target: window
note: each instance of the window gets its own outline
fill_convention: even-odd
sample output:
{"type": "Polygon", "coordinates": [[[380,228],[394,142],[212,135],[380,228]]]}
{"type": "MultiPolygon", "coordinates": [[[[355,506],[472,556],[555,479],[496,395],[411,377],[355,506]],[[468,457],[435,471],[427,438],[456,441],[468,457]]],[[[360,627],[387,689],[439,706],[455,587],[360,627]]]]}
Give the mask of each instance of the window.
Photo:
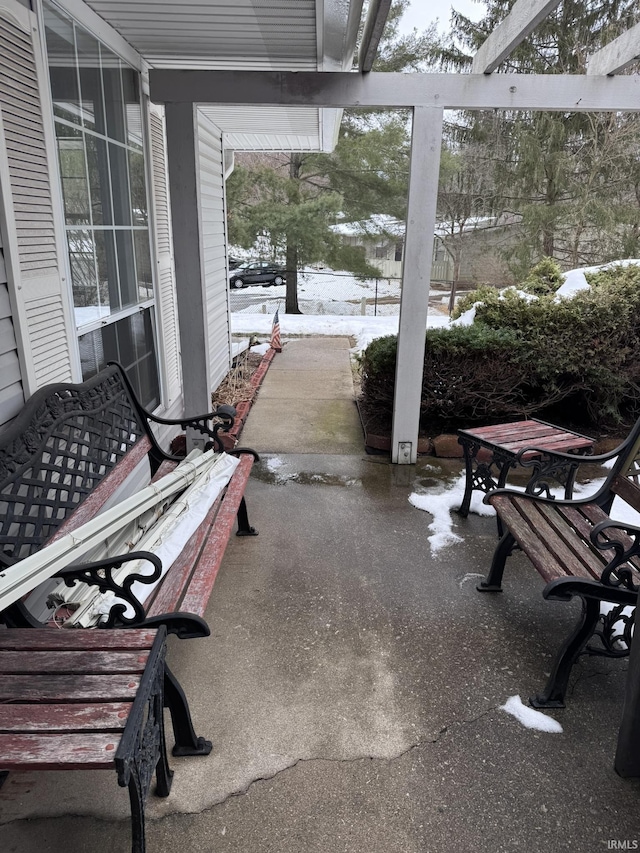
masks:
{"type": "Polygon", "coordinates": [[[112,358],[121,362],[144,404],[153,408],[159,404],[159,387],[153,328],[153,290],[139,74],[102,43],[52,5],[45,3],[43,7],[46,40],[73,299],[83,377],[90,378],[112,358]]]}

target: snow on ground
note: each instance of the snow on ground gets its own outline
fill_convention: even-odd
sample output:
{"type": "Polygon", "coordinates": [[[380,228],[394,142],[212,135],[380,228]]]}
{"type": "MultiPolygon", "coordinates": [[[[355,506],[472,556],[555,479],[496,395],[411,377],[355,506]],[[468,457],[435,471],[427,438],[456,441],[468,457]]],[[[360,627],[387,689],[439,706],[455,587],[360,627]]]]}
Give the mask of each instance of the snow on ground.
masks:
{"type": "MultiPolygon", "coordinates": [[[[442,490],[429,490],[429,492],[414,492],[409,497],[409,502],[418,509],[426,511],[432,515],[432,520],[428,527],[430,534],[428,538],[432,554],[435,554],[447,545],[462,541],[463,537],[456,533],[453,528],[454,524],[451,512],[458,509],[462,503],[465,487],[465,478],[464,474],[452,481],[446,481],[442,482],[442,490]]],[[[495,515],[495,511],[490,506],[483,504],[482,500],[484,493],[475,490],[472,494],[470,511],[483,516],[495,515]]]]}
{"type": "Polygon", "coordinates": [[[562,733],[563,729],[560,723],[554,719],[533,708],[524,705],[517,694],[508,698],[505,704],[499,707],[500,709],[513,716],[525,727],[551,733],[562,733]]]}
{"type": "MultiPolygon", "coordinates": [[[[440,487],[426,491],[413,492],[409,497],[409,502],[418,509],[428,512],[433,518],[428,527],[431,533],[428,537],[432,555],[447,545],[462,541],[463,537],[459,527],[454,528],[455,522],[451,513],[461,505],[465,487],[465,476],[463,472],[459,477],[452,481],[443,481],[440,487]]],[[[640,516],[625,503],[616,498],[611,511],[610,516],[616,520],[626,523],[640,525],[640,516]]],[[[484,493],[476,489],[472,494],[470,512],[483,516],[495,515],[493,508],[483,503],[484,493]]],[[[582,498],[594,495],[603,484],[604,479],[575,484],[574,497],[582,498]]],[[[564,497],[563,489],[557,489],[552,491],[556,498],[564,497]]]]}
{"type": "MultiPolygon", "coordinates": [[[[362,352],[373,339],[398,333],[399,317],[375,317],[356,315],[351,316],[329,315],[291,315],[280,312],[279,317],[281,336],[286,343],[286,337],[303,335],[316,336],[348,336],[356,339],[355,351],[362,352]]],[[[232,334],[270,336],[274,315],[238,313],[231,313],[232,334]]],[[[427,328],[445,327],[450,323],[447,315],[429,314],[427,321],[427,328]]]]}

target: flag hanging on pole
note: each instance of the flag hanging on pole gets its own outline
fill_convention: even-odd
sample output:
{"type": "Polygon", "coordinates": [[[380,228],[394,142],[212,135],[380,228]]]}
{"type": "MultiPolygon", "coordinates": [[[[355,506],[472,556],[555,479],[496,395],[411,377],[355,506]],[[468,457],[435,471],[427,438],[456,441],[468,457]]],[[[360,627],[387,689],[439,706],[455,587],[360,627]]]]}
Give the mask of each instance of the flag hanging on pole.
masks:
{"type": "Polygon", "coordinates": [[[279,309],[277,309],[273,320],[270,344],[273,349],[277,352],[282,352],[282,347],[280,334],[279,315],[279,309]]]}

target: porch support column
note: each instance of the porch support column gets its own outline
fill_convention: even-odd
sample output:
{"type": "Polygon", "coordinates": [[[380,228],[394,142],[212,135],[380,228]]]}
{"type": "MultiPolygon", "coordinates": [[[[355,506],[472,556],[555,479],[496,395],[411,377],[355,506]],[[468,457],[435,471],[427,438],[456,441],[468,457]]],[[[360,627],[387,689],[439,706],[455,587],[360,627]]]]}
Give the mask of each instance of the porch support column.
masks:
{"type": "Polygon", "coordinates": [[[177,295],[185,414],[199,414],[211,411],[211,390],[208,339],[205,323],[206,311],[199,211],[199,196],[196,121],[194,105],[190,102],[167,102],[165,106],[167,141],[167,156],[177,295]]]}
{"type": "Polygon", "coordinates": [[[427,314],[429,294],[442,136],[443,109],[416,105],[413,112],[413,118],[408,203],[401,297],[393,414],[391,458],[393,463],[409,464],[417,462],[417,450],[427,314]]]}

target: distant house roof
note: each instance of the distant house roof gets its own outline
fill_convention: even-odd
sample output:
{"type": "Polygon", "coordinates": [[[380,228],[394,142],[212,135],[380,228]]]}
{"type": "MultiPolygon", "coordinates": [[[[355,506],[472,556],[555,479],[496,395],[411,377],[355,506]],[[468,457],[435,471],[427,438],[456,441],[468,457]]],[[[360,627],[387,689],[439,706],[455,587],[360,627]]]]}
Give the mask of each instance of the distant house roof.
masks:
{"type": "Polygon", "coordinates": [[[365,236],[373,238],[380,236],[404,237],[405,233],[405,223],[399,220],[385,214],[374,214],[369,219],[355,222],[342,222],[331,227],[334,232],[343,236],[365,236]]]}

